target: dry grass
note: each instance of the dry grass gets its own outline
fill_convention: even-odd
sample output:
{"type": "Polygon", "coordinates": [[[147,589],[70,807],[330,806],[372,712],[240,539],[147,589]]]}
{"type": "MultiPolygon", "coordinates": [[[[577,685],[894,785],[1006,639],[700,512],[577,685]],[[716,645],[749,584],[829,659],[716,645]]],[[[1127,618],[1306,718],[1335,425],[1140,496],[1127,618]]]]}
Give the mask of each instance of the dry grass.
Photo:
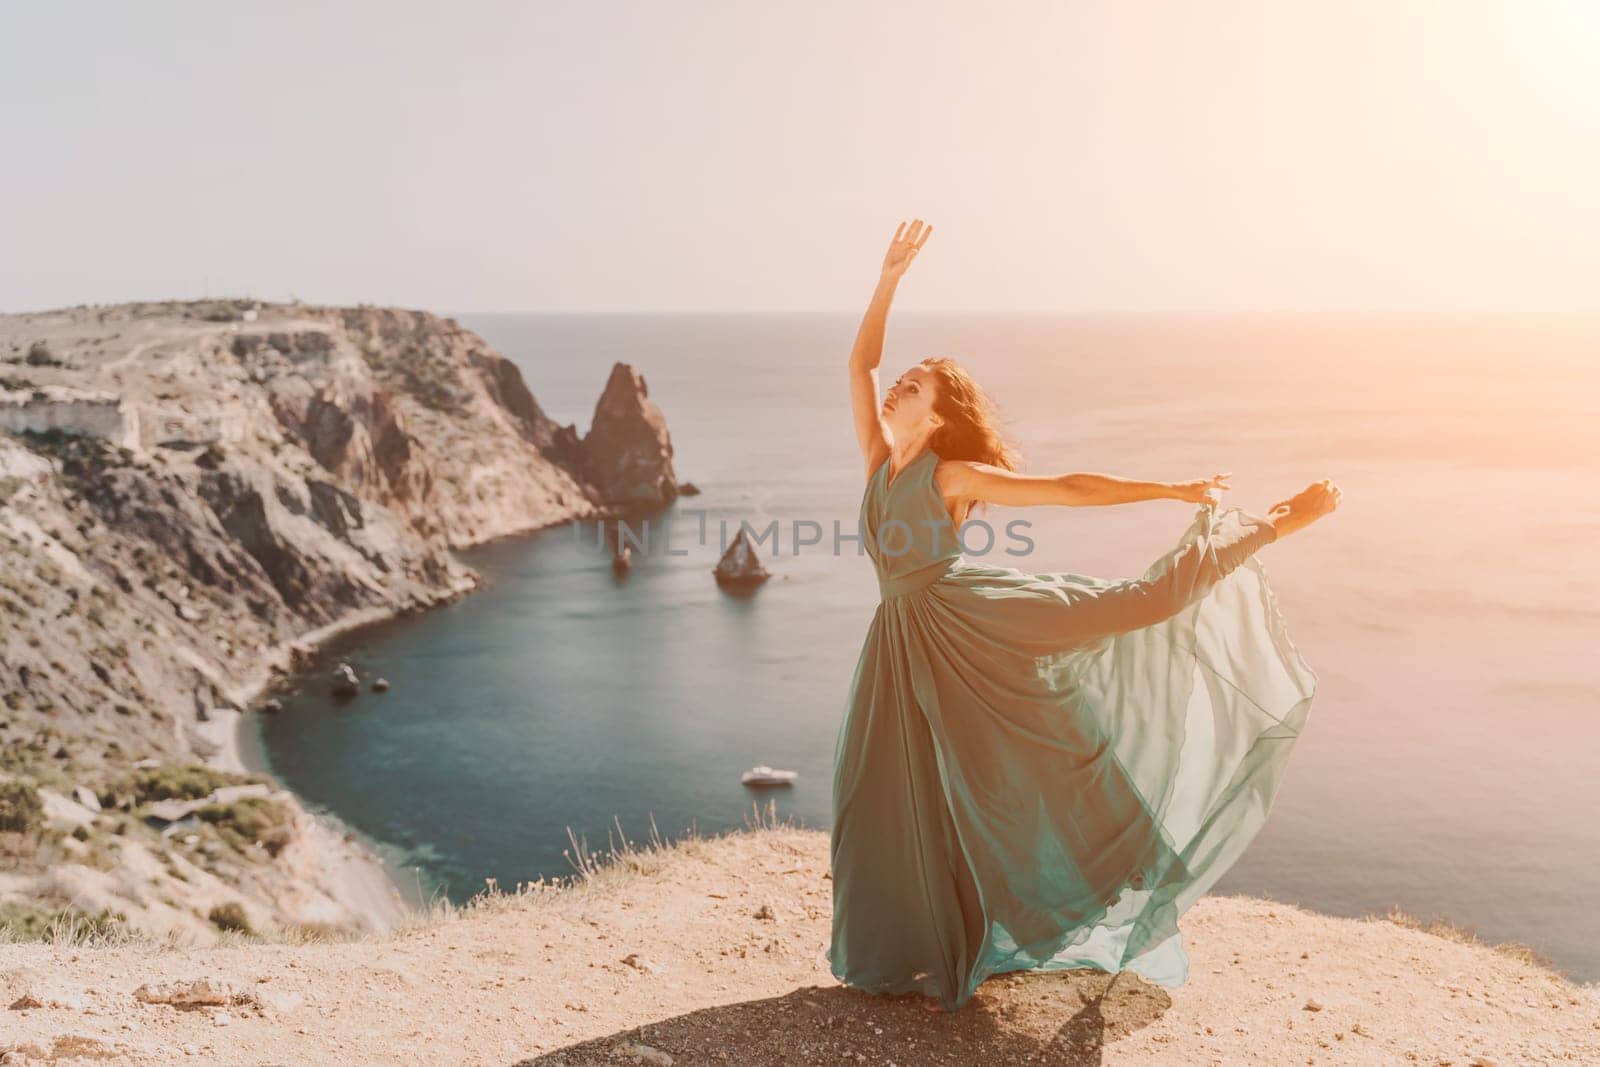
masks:
{"type": "Polygon", "coordinates": [[[563,851],[575,873],[519,883],[508,891],[489,878],[485,888],[459,907],[443,897],[435,897],[392,933],[367,935],[367,940],[425,932],[445,923],[493,915],[556,903],[580,905],[595,894],[605,894],[638,877],[648,878],[679,858],[702,855],[707,846],[719,839],[735,833],[785,833],[799,828],[792,815],[779,820],[775,800],[769,800],[765,808],[753,802],[751,814],[744,818],[744,828],[708,835],[692,827],[673,839],[661,836],[652,814],[648,839],[642,843],[629,840],[614,815],[605,850],[598,852],[568,827],[570,848],[563,851]]]}
{"type": "MultiPolygon", "coordinates": [[[[48,917],[42,926],[0,921],[0,944],[43,944],[60,948],[91,949],[133,946],[155,951],[192,951],[196,946],[184,930],[172,930],[159,934],[120,923],[109,923],[100,918],[68,911],[48,917]]],[[[359,939],[360,935],[343,933],[340,929],[310,924],[299,924],[268,932],[218,931],[217,947],[235,947],[271,943],[303,944],[359,939]]]]}
{"type": "MultiPolygon", "coordinates": [[[[629,841],[615,815],[605,849],[598,852],[568,828],[570,848],[562,851],[575,871],[571,875],[542,878],[504,890],[491,878],[484,889],[460,906],[437,892],[398,926],[385,932],[361,931],[323,924],[293,923],[277,929],[251,932],[228,930],[219,932],[218,947],[236,947],[255,944],[309,945],[342,942],[370,942],[425,933],[443,924],[558,902],[580,905],[594,894],[603,894],[630,880],[650,876],[678,858],[700,855],[707,845],[728,834],[784,832],[798,828],[792,816],[779,820],[775,800],[768,800],[765,809],[754,803],[743,828],[709,836],[692,827],[673,839],[660,834],[652,815],[647,842],[629,841]]],[[[132,944],[160,950],[193,948],[180,931],[158,935],[115,924],[94,921],[92,917],[66,913],[50,921],[43,931],[25,932],[18,926],[0,921],[0,943],[40,942],[59,947],[100,947],[132,944]]]]}
{"type": "Polygon", "coordinates": [[[22,929],[19,924],[8,923],[0,924],[0,943],[43,943],[58,947],[100,947],[147,941],[147,937],[124,927],[119,924],[114,927],[95,921],[92,917],[76,914],[64,914],[47,920],[42,931],[36,934],[22,929]]]}
{"type": "Polygon", "coordinates": [[[1381,915],[1373,913],[1363,917],[1368,921],[1385,921],[1455,942],[1483,947],[1514,960],[1551,972],[1569,981],[1575,980],[1570,972],[1562,969],[1552,960],[1529,946],[1516,942],[1493,943],[1479,937],[1476,928],[1441,918],[1424,920],[1403,911],[1396,907],[1391,907],[1388,912],[1381,915]]]}
{"type": "MultiPolygon", "coordinates": [[[[219,945],[236,946],[267,943],[297,945],[379,941],[427,933],[444,924],[557,904],[581,906],[595,895],[609,894],[636,878],[649,878],[674,861],[703,855],[708,846],[727,835],[742,833],[783,833],[800,829],[792,816],[779,820],[774,799],[764,806],[754,803],[743,828],[707,835],[692,827],[674,838],[663,837],[651,816],[648,838],[641,843],[628,839],[615,815],[603,850],[597,851],[568,827],[570,847],[562,851],[575,871],[570,875],[545,877],[503,890],[494,879],[486,879],[486,887],[460,906],[438,892],[394,929],[381,933],[357,931],[321,924],[291,924],[276,930],[252,933],[222,932],[219,945]]],[[[193,948],[177,933],[162,937],[76,915],[65,915],[50,923],[43,936],[28,936],[0,923],[0,943],[32,941],[73,948],[136,944],[159,949],[193,948]]],[[[1480,938],[1475,928],[1441,918],[1423,919],[1392,907],[1385,913],[1369,912],[1362,921],[1383,921],[1458,943],[1479,946],[1573,982],[1572,974],[1532,947],[1516,942],[1491,942],[1480,938]]]]}

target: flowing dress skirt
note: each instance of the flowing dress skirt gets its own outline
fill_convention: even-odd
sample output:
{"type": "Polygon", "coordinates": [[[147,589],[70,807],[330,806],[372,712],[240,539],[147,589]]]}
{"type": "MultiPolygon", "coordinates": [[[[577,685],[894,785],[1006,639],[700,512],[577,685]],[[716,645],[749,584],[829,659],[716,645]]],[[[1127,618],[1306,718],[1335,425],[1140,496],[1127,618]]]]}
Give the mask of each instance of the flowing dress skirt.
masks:
{"type": "Polygon", "coordinates": [[[833,975],[854,988],[883,993],[921,992],[957,1009],[989,975],[1022,969],[1130,969],[1161,985],[1177,986],[1188,977],[1178,918],[1236,861],[1265,820],[1314,696],[1317,678],[1290,641],[1262,566],[1251,554],[1276,537],[1270,524],[1238,508],[1203,504],[1179,543],[1138,578],[1113,581],[1068,573],[1029,573],[957,556],[924,583],[902,581],[887,589],[866,633],[836,745],[831,853],[834,905],[832,941],[825,955],[833,975]]]}

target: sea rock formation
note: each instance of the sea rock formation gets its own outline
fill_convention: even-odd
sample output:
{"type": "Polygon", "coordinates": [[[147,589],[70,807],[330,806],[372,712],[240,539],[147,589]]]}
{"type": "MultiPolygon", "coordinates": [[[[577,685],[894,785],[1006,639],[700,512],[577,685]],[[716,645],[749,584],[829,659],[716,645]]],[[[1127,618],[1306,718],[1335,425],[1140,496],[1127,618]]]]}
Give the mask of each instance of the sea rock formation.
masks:
{"type": "Polygon", "coordinates": [[[340,662],[333,670],[330,679],[331,691],[336,694],[350,695],[360,691],[360,681],[353,667],[347,663],[340,662]]]}
{"type": "Polygon", "coordinates": [[[621,362],[615,364],[594,413],[590,431],[583,439],[581,448],[583,476],[597,489],[601,503],[616,505],[668,505],[679,495],[672,463],[673,451],[663,415],[651,398],[643,375],[621,362]]]}
{"type": "Polygon", "coordinates": [[[715,578],[719,583],[733,585],[750,585],[764,581],[771,576],[760,560],[759,554],[747,535],[746,529],[742,526],[714,569],[715,578]]]}
{"type": "Polygon", "coordinates": [[[578,518],[594,518],[670,474],[671,447],[660,412],[645,396],[643,378],[624,364],[614,368],[587,440],[546,416],[514,365],[457,322],[416,311],[208,301],[76,308],[0,318],[0,465],[0,804],[24,832],[0,835],[0,922],[40,923],[59,913],[205,941],[240,925],[370,927],[385,905],[368,882],[352,888],[346,845],[282,790],[265,797],[217,792],[259,780],[244,773],[231,740],[235,722],[284,672],[304,666],[315,644],[344,628],[440,603],[476,588],[480,578],[450,550],[578,518]],[[183,833],[162,832],[151,805],[231,796],[187,814],[183,833]],[[109,396],[119,403],[103,411],[84,400],[109,396]]]}

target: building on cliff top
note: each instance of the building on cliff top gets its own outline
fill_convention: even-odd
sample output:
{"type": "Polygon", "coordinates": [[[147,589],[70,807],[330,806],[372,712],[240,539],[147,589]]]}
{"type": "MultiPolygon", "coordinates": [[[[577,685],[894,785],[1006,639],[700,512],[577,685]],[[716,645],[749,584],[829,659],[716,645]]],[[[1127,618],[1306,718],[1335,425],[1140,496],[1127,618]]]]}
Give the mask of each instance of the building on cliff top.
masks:
{"type": "Polygon", "coordinates": [[[140,447],[139,420],[137,410],[115,394],[66,389],[58,386],[45,386],[34,389],[18,391],[0,390],[0,430],[11,433],[59,431],[65,433],[103,438],[117,445],[133,449],[140,447]]]}
{"type": "Polygon", "coordinates": [[[12,433],[60,431],[64,433],[101,438],[119,446],[140,451],[154,446],[180,444],[205,445],[231,439],[230,423],[218,414],[199,414],[128,402],[117,394],[44,386],[29,390],[11,391],[0,389],[0,431],[12,433]]]}

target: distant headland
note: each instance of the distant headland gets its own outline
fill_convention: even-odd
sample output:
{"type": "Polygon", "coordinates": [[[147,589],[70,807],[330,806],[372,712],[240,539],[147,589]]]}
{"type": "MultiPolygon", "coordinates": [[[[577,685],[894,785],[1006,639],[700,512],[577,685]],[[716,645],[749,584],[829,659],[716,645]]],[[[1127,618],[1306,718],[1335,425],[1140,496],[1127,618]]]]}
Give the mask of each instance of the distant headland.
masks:
{"type": "Polygon", "coordinates": [[[678,492],[669,433],[640,373],[622,362],[613,367],[586,435],[547,417],[515,365],[457,322],[420,311],[218,300],[80,307],[0,317],[0,812],[0,927],[25,935],[63,928],[124,925],[141,933],[208,944],[229,930],[383,930],[402,920],[406,905],[372,857],[265,776],[245,772],[233,740],[237,722],[317,643],[348,628],[440,604],[477,588],[480,579],[451,550],[569,521],[672,502],[678,492]]]}

